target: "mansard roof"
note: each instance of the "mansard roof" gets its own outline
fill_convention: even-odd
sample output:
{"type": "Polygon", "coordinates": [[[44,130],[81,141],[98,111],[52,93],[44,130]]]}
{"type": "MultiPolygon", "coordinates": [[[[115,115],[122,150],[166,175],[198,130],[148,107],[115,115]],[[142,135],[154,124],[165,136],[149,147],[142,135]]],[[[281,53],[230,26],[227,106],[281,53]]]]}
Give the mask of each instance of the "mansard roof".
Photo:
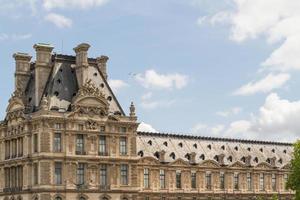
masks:
{"type": "MultiPolygon", "coordinates": [[[[48,98],[49,108],[51,110],[58,110],[62,112],[69,110],[73,98],[77,93],[79,89],[76,75],[76,71],[74,68],[76,61],[76,56],[58,54],[54,54],[52,57],[52,67],[50,75],[48,79],[42,96],[46,96],[48,98]]],[[[91,83],[97,87],[104,94],[106,99],[108,99],[109,107],[109,113],[120,113],[121,115],[125,115],[123,110],[105,78],[102,73],[97,66],[96,59],[94,58],[88,58],[89,67],[87,68],[88,72],[88,77],[91,81],[91,83]]],[[[37,105],[36,104],[34,96],[35,92],[35,71],[34,69],[35,63],[31,63],[31,75],[25,90],[25,101],[26,112],[29,113],[36,111],[38,108],[33,105],[37,105]]]]}
{"type": "Polygon", "coordinates": [[[138,132],[137,141],[137,151],[139,156],[147,157],[151,156],[157,158],[158,156],[158,152],[164,151],[164,161],[168,163],[174,162],[175,160],[180,159],[189,162],[191,161],[191,152],[196,154],[194,164],[200,164],[208,160],[212,160],[217,161],[220,165],[231,166],[238,162],[248,166],[259,167],[259,164],[266,163],[275,168],[282,168],[291,161],[293,148],[291,143],[272,142],[268,141],[247,140],[239,139],[219,138],[199,136],[160,133],[142,132],[138,132]]]}

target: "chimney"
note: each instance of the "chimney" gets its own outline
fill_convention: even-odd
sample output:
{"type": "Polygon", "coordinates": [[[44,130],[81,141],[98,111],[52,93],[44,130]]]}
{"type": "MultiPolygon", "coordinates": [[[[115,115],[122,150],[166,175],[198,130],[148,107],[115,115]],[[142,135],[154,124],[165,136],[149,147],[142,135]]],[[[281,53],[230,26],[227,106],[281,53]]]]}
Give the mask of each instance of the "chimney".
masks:
{"type": "Polygon", "coordinates": [[[51,63],[51,58],[52,54],[51,53],[54,47],[49,44],[38,43],[33,46],[36,52],[35,72],[35,106],[38,106],[40,101],[48,79],[52,68],[51,63]]]}
{"type": "Polygon", "coordinates": [[[109,59],[109,57],[102,55],[101,56],[97,58],[97,65],[99,69],[103,75],[106,80],[107,80],[108,77],[107,72],[107,66],[106,64],[109,59]]]}
{"type": "Polygon", "coordinates": [[[12,55],[15,60],[15,91],[20,91],[22,94],[25,90],[30,77],[30,60],[33,57],[26,53],[16,53],[12,55]]]}
{"type": "Polygon", "coordinates": [[[86,69],[88,66],[88,52],[87,54],[89,47],[90,49],[90,45],[86,43],[82,43],[73,49],[75,51],[76,55],[76,74],[78,82],[79,88],[83,85],[86,80],[88,76],[88,74],[86,69]]]}

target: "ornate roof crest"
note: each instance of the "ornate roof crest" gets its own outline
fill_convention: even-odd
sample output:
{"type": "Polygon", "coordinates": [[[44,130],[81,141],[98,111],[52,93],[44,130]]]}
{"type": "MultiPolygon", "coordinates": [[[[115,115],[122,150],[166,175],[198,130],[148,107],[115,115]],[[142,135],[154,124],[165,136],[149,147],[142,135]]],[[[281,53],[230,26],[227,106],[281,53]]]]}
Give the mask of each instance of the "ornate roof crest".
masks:
{"type": "Polygon", "coordinates": [[[94,85],[96,84],[93,84],[91,79],[87,79],[80,89],[79,88],[78,95],[79,96],[94,96],[98,97],[105,98],[105,95],[101,92],[99,88],[94,85]]]}

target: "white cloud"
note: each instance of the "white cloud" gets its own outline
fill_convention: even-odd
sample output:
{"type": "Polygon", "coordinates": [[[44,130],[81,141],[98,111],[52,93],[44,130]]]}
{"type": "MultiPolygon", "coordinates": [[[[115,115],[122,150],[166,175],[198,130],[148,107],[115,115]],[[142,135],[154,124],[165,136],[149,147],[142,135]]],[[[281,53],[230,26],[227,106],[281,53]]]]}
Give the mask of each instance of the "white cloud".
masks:
{"type": "Polygon", "coordinates": [[[251,82],[241,87],[234,92],[234,95],[251,95],[257,93],[264,93],[269,92],[275,89],[281,88],[290,78],[290,75],[286,73],[274,74],[271,73],[264,78],[256,82],[251,82]]]}
{"type": "Polygon", "coordinates": [[[109,84],[112,90],[116,93],[121,89],[125,87],[129,86],[127,83],[122,80],[116,80],[118,79],[114,80],[112,79],[108,81],[109,84]]]}
{"type": "Polygon", "coordinates": [[[54,13],[50,13],[45,16],[45,20],[50,22],[57,26],[57,27],[62,28],[70,28],[72,25],[72,20],[62,15],[61,15],[54,13]]]}
{"type": "Polygon", "coordinates": [[[202,16],[198,18],[197,23],[197,24],[201,26],[202,25],[206,23],[209,23],[211,25],[221,24],[225,24],[229,22],[231,18],[231,13],[226,11],[223,11],[219,12],[211,16],[202,16]]]}
{"type": "Polygon", "coordinates": [[[50,10],[56,8],[61,8],[66,9],[64,8],[71,9],[69,8],[80,9],[87,9],[99,6],[101,6],[108,2],[108,0],[44,0],[43,3],[43,7],[48,10],[50,10]]]}
{"type": "Polygon", "coordinates": [[[147,70],[144,74],[136,74],[135,78],[142,86],[146,88],[161,89],[181,89],[186,86],[188,81],[188,77],[185,75],[177,73],[169,74],[160,74],[155,71],[155,70],[149,69],[151,70],[147,70]]]}
{"type": "Polygon", "coordinates": [[[33,36],[30,34],[9,34],[3,33],[1,34],[0,35],[0,41],[7,40],[25,40],[30,38],[33,36]]]}
{"type": "Polygon", "coordinates": [[[212,126],[208,126],[208,125],[201,123],[197,123],[191,130],[192,134],[197,135],[202,135],[209,136],[218,137],[222,136],[222,132],[224,131],[225,126],[220,124],[212,126]]]}
{"type": "Polygon", "coordinates": [[[144,122],[141,122],[138,127],[137,130],[137,131],[146,132],[159,132],[151,126],[151,125],[144,122]]]}
{"type": "Polygon", "coordinates": [[[143,95],[142,95],[141,99],[144,101],[152,98],[153,95],[152,92],[148,92],[146,93],[143,95]]]}
{"type": "Polygon", "coordinates": [[[238,107],[234,107],[228,110],[220,111],[216,112],[216,115],[223,117],[226,117],[239,114],[242,110],[242,108],[238,107]]]}
{"type": "Polygon", "coordinates": [[[148,100],[150,99],[142,101],[140,105],[141,105],[142,108],[152,110],[150,109],[160,108],[164,108],[172,106],[175,102],[175,100],[148,100]]]}

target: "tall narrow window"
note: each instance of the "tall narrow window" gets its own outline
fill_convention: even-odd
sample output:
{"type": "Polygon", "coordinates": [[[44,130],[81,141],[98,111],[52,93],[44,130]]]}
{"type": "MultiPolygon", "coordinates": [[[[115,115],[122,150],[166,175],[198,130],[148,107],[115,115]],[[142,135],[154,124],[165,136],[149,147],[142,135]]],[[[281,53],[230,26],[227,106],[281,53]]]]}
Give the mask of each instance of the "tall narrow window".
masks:
{"type": "Polygon", "coordinates": [[[239,174],[238,173],[234,173],[234,188],[235,190],[239,190],[239,174]]]}
{"type": "Polygon", "coordinates": [[[23,155],[23,138],[22,137],[18,139],[18,157],[22,157],[23,155]]]}
{"type": "Polygon", "coordinates": [[[144,188],[149,188],[149,180],[150,182],[149,177],[149,170],[150,169],[146,168],[144,170],[144,188]]]}
{"type": "Polygon", "coordinates": [[[33,136],[33,147],[34,149],[33,148],[34,153],[38,152],[38,136],[39,135],[35,134],[33,136]]]}
{"type": "Polygon", "coordinates": [[[211,184],[212,186],[211,173],[212,172],[206,172],[206,188],[207,190],[211,190],[212,189],[211,184]]]}
{"type": "Polygon", "coordinates": [[[161,169],[160,170],[160,187],[161,189],[165,189],[165,170],[161,169]]]}
{"type": "Polygon", "coordinates": [[[276,191],[276,174],[272,174],[272,190],[275,191],[276,191]]]}
{"type": "Polygon", "coordinates": [[[262,172],[260,175],[259,187],[260,191],[264,191],[265,190],[264,179],[264,175],[262,172]]]}
{"type": "Polygon", "coordinates": [[[284,174],[284,190],[289,190],[287,188],[288,174],[284,174]]]}
{"type": "Polygon", "coordinates": [[[127,153],[127,141],[126,137],[120,137],[120,145],[119,143],[120,147],[120,155],[126,155],[127,153]]]}
{"type": "Polygon", "coordinates": [[[247,173],[247,187],[248,191],[251,191],[252,189],[252,178],[251,173],[247,173]]]}
{"type": "Polygon", "coordinates": [[[9,168],[5,168],[4,170],[5,172],[5,188],[9,188],[10,186],[10,172],[9,168]]]}
{"type": "Polygon", "coordinates": [[[33,166],[33,182],[35,185],[38,184],[38,163],[34,163],[33,166]]]}
{"type": "Polygon", "coordinates": [[[62,163],[60,162],[55,162],[55,184],[59,185],[62,184],[62,163]]]}
{"type": "Polygon", "coordinates": [[[18,187],[23,187],[23,166],[18,166],[18,187]]]}
{"type": "Polygon", "coordinates": [[[61,133],[55,133],[54,136],[54,152],[61,152],[61,133]]]}
{"type": "Polygon", "coordinates": [[[84,153],[84,136],[82,134],[78,134],[76,138],[76,154],[79,155],[83,155],[84,153]]]}
{"type": "Polygon", "coordinates": [[[196,180],[196,172],[191,172],[191,187],[192,189],[196,189],[197,185],[196,180]]]}
{"type": "Polygon", "coordinates": [[[9,159],[10,157],[10,142],[11,141],[7,140],[5,142],[5,159],[9,159]]]}
{"type": "Polygon", "coordinates": [[[99,139],[99,155],[104,156],[108,155],[107,154],[106,145],[106,137],[104,136],[100,136],[99,139]]]}
{"type": "Polygon", "coordinates": [[[223,190],[225,189],[225,176],[224,172],[221,172],[220,175],[220,189],[223,190]]]}
{"type": "Polygon", "coordinates": [[[105,164],[101,164],[100,167],[100,186],[107,186],[107,179],[108,181],[107,172],[107,165],[105,164]]]}
{"type": "Polygon", "coordinates": [[[121,180],[121,184],[123,185],[127,185],[128,183],[128,165],[124,164],[121,164],[120,168],[121,180]]]}
{"type": "Polygon", "coordinates": [[[79,185],[83,185],[84,183],[84,177],[85,167],[84,163],[79,163],[77,167],[77,184],[79,185]]]}
{"type": "Polygon", "coordinates": [[[176,188],[180,189],[181,187],[181,171],[176,171],[176,188]]]}

